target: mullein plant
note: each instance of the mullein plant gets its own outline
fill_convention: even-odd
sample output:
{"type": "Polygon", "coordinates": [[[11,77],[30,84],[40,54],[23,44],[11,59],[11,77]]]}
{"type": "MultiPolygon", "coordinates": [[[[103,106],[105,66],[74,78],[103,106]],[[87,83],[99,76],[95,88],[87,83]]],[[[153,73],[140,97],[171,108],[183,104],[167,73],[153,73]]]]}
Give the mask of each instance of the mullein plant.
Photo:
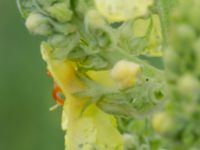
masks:
{"type": "Polygon", "coordinates": [[[27,28],[31,33],[48,37],[41,44],[41,51],[43,60],[47,63],[47,70],[52,77],[55,83],[53,95],[56,101],[56,106],[63,106],[62,121],[62,128],[66,132],[65,139],[65,150],[198,150],[200,146],[200,105],[200,84],[199,80],[200,74],[200,15],[199,11],[200,5],[200,0],[95,0],[16,0],[21,14],[26,19],[25,24],[27,28]],[[160,65],[151,62],[156,59],[160,65]]]}

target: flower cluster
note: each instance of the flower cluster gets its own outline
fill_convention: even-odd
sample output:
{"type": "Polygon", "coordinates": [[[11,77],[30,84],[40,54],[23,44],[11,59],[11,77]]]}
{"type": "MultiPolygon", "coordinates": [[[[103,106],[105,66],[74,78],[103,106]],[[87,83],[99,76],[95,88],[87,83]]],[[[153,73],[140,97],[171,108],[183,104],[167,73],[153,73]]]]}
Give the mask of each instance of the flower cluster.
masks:
{"type": "Polygon", "coordinates": [[[198,9],[200,5],[199,0],[193,0],[189,1],[185,0],[129,0],[17,0],[19,8],[22,15],[26,20],[25,24],[28,30],[34,34],[45,36],[47,39],[41,43],[42,58],[46,61],[48,70],[65,98],[63,109],[63,114],[62,127],[66,131],[65,144],[67,150],[134,150],[159,150],[163,149],[170,150],[194,150],[198,149],[200,141],[200,134],[197,124],[199,124],[200,116],[199,102],[200,96],[199,71],[200,65],[199,38],[200,26],[198,9]],[[156,64],[154,60],[158,60],[156,64]]]}

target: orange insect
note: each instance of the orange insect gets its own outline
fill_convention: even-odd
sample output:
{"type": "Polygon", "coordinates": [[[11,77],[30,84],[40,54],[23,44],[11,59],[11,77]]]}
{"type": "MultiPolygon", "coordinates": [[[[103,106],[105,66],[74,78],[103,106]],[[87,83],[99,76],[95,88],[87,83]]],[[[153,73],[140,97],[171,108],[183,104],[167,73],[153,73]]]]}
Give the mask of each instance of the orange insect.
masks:
{"type": "Polygon", "coordinates": [[[59,104],[63,106],[64,104],[64,100],[61,95],[62,93],[62,91],[60,87],[55,83],[54,82],[53,92],[52,90],[52,95],[56,102],[59,104]]]}
{"type": "MultiPolygon", "coordinates": [[[[60,87],[59,87],[57,83],[54,83],[52,94],[52,95],[54,99],[59,105],[63,106],[64,104],[64,98],[62,98],[62,91],[60,87]]],[[[50,76],[52,76],[50,71],[49,71],[46,73],[50,76]]]]}

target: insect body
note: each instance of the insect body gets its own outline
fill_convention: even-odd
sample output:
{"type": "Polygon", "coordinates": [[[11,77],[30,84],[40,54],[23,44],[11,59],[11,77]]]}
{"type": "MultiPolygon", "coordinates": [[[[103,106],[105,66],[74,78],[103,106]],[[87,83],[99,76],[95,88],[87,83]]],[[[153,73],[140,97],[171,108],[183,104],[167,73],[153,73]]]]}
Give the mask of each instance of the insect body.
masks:
{"type": "MultiPolygon", "coordinates": [[[[52,95],[54,99],[59,105],[63,106],[64,104],[64,100],[61,88],[60,88],[56,82],[55,82],[53,87],[52,94],[52,95]]],[[[50,76],[52,76],[50,71],[47,72],[48,76],[52,77],[50,76]]]]}
{"type": "Polygon", "coordinates": [[[53,92],[52,90],[52,95],[55,100],[58,104],[63,106],[64,104],[64,99],[62,97],[62,91],[60,87],[59,87],[57,83],[54,83],[53,92]]]}

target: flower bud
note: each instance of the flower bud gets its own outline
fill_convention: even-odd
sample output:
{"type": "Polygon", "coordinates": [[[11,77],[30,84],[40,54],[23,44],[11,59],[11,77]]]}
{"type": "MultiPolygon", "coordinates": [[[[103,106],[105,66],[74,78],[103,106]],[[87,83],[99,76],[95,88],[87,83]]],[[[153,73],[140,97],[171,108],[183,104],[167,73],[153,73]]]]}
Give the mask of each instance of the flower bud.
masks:
{"type": "Polygon", "coordinates": [[[182,95],[186,96],[190,96],[195,97],[195,94],[198,94],[199,89],[199,85],[198,83],[199,81],[193,76],[189,74],[187,74],[185,75],[178,80],[177,86],[178,90],[182,95]]]}
{"type": "Polygon", "coordinates": [[[194,42],[196,38],[196,34],[194,28],[188,24],[179,24],[177,25],[172,28],[171,27],[170,37],[169,41],[171,45],[173,45],[174,48],[181,51],[185,50],[187,51],[193,47],[193,40],[194,42]]]}
{"type": "Polygon", "coordinates": [[[105,25],[105,21],[98,11],[94,10],[89,10],[91,11],[88,11],[86,16],[85,18],[85,22],[86,26],[90,27],[91,28],[100,28],[104,26],[105,25]]]}
{"type": "Polygon", "coordinates": [[[35,34],[44,35],[48,35],[52,33],[52,30],[50,24],[48,22],[48,18],[39,13],[33,12],[35,13],[31,13],[26,20],[25,26],[26,24],[26,26],[29,31],[35,34]]]}
{"type": "Polygon", "coordinates": [[[50,37],[49,36],[48,42],[54,47],[63,47],[67,45],[68,43],[67,38],[68,37],[62,34],[56,34],[54,35],[50,37]]]}
{"type": "Polygon", "coordinates": [[[68,7],[66,3],[67,2],[63,2],[61,3],[56,3],[53,5],[47,8],[47,12],[50,13],[50,17],[51,16],[59,21],[59,22],[64,23],[68,21],[70,21],[70,20],[72,16],[72,12],[68,7]]]}
{"type": "Polygon", "coordinates": [[[140,66],[138,64],[131,62],[123,60],[122,60],[118,62],[117,62],[113,68],[112,69],[110,73],[112,78],[118,83],[120,87],[124,89],[124,88],[128,88],[134,85],[137,79],[138,75],[140,71],[140,66]]]}
{"type": "Polygon", "coordinates": [[[121,21],[125,21],[134,18],[146,15],[147,11],[148,13],[148,7],[153,4],[153,0],[95,0],[96,6],[99,12],[109,20],[114,22],[121,21]]]}
{"type": "Polygon", "coordinates": [[[123,137],[125,149],[134,149],[139,145],[139,141],[137,136],[132,134],[125,133],[124,135],[123,133],[123,137]]]}
{"type": "Polygon", "coordinates": [[[170,116],[165,112],[160,112],[156,113],[153,117],[152,122],[153,127],[158,133],[163,134],[167,134],[170,130],[171,132],[172,125],[173,127],[172,122],[172,120],[170,116]]]}

